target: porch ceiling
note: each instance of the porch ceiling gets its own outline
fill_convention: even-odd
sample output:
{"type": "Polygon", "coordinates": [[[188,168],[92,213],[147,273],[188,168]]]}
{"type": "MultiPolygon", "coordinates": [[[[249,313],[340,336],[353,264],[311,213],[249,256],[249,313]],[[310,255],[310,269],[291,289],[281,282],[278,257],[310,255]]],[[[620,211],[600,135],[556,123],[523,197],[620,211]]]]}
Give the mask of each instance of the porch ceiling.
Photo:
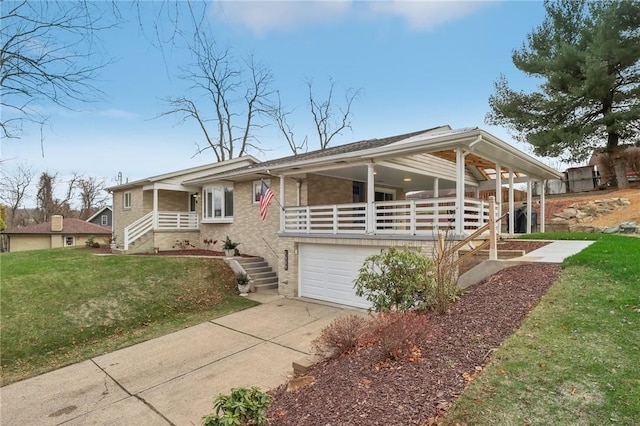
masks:
{"type": "MultiPolygon", "coordinates": [[[[433,189],[435,177],[428,174],[423,171],[415,170],[404,170],[385,165],[375,164],[375,184],[402,188],[406,192],[412,191],[429,190],[433,189]]],[[[364,165],[360,165],[337,169],[316,172],[319,174],[363,182],[367,182],[367,169],[364,165]]],[[[440,179],[439,184],[439,188],[444,189],[455,189],[455,179],[448,180],[440,179]]]]}

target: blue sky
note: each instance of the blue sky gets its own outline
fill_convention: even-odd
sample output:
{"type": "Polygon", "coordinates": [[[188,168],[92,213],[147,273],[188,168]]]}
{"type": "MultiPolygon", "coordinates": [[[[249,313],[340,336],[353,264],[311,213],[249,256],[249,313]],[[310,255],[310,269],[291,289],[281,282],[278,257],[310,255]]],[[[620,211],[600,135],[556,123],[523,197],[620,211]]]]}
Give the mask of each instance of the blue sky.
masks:
{"type": "MultiPolygon", "coordinates": [[[[360,89],[360,94],[352,106],[352,127],[334,140],[332,146],[364,139],[389,136],[446,124],[456,127],[479,126],[528,152],[528,148],[514,143],[505,130],[483,124],[493,83],[502,72],[515,88],[532,89],[536,84],[516,70],[511,61],[512,49],[520,47],[530,31],[544,19],[543,3],[538,1],[452,2],[345,2],[210,2],[207,13],[215,42],[241,56],[251,53],[271,70],[274,77],[273,88],[280,91],[283,105],[295,111],[292,119],[298,139],[309,133],[311,149],[316,149],[311,118],[306,104],[307,94],[306,80],[310,79],[319,98],[323,97],[330,77],[335,81],[335,93],[337,100],[349,88],[360,89]]],[[[63,176],[75,172],[106,179],[111,185],[118,173],[133,180],[215,161],[210,150],[194,157],[197,142],[203,145],[203,136],[193,121],[177,125],[177,117],[154,118],[169,108],[162,98],[189,94],[186,83],[179,78],[180,68],[192,62],[186,50],[166,44],[161,51],[150,42],[151,16],[157,16],[161,2],[140,2],[144,32],[140,28],[136,12],[130,3],[118,3],[125,22],[118,27],[102,33],[103,51],[113,61],[101,71],[95,84],[104,91],[103,99],[98,102],[75,106],[75,112],[44,104],[38,106],[50,114],[49,125],[44,130],[44,158],[41,153],[39,128],[28,127],[20,140],[2,140],[3,168],[26,162],[37,170],[56,172],[63,176]]],[[[266,153],[253,153],[262,160],[289,155],[290,151],[274,126],[260,130],[258,136],[266,153]]],[[[169,31],[174,27],[165,21],[162,29],[169,31]]]]}

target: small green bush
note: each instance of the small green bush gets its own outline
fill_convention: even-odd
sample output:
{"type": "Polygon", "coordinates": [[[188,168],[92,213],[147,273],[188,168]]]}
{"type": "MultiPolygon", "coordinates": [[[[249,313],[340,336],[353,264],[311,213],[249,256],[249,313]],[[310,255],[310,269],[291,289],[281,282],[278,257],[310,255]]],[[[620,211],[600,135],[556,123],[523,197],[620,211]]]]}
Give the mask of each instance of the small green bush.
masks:
{"type": "Polygon", "coordinates": [[[435,290],[437,273],[434,261],[418,252],[407,248],[397,249],[392,247],[381,253],[367,257],[354,284],[355,291],[358,296],[363,297],[372,303],[372,309],[378,312],[398,311],[403,312],[419,309],[425,309],[433,304],[433,295],[435,290]]]}
{"type": "Polygon", "coordinates": [[[203,416],[203,426],[226,426],[263,424],[267,421],[266,414],[266,409],[271,401],[271,397],[266,393],[255,387],[248,388],[244,387],[232,389],[230,395],[220,394],[214,400],[214,406],[215,412],[207,415],[203,416]]]}
{"type": "Polygon", "coordinates": [[[360,336],[367,323],[367,319],[361,316],[353,315],[342,316],[336,319],[322,330],[320,336],[313,340],[311,344],[312,351],[319,354],[333,356],[337,356],[348,352],[356,347],[360,336]]]}
{"type": "Polygon", "coordinates": [[[86,240],[85,243],[86,247],[91,248],[92,248],[94,244],[94,240],[95,236],[94,235],[90,235],[86,240]]]}

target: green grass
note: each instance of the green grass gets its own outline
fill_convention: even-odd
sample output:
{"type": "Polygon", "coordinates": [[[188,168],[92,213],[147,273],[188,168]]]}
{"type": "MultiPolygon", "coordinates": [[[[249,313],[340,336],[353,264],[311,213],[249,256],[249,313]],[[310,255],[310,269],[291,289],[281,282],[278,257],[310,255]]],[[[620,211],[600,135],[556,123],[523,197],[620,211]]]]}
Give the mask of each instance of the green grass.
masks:
{"type": "MultiPolygon", "coordinates": [[[[595,243],[564,262],[561,277],[549,290],[518,331],[501,346],[481,375],[473,381],[453,406],[443,424],[465,423],[471,425],[543,425],[558,424],[567,425],[640,424],[640,238],[599,234],[595,243]]],[[[545,239],[557,238],[555,234],[546,234],[545,239]]]]}
{"type": "Polygon", "coordinates": [[[233,274],[222,260],[206,258],[176,258],[153,256],[98,256],[85,249],[59,249],[1,254],[0,259],[1,270],[0,305],[0,361],[3,385],[148,339],[255,305],[253,301],[238,296],[233,274]]]}

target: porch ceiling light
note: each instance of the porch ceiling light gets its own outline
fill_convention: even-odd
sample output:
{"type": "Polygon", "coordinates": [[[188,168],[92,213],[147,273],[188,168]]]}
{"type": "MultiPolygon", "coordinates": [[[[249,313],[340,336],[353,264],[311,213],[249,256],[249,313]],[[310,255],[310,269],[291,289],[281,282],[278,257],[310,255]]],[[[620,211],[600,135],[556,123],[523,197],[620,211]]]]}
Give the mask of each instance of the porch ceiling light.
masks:
{"type": "Polygon", "coordinates": [[[406,177],[408,178],[404,178],[403,181],[406,182],[411,182],[412,180],[413,179],[406,177]]]}

